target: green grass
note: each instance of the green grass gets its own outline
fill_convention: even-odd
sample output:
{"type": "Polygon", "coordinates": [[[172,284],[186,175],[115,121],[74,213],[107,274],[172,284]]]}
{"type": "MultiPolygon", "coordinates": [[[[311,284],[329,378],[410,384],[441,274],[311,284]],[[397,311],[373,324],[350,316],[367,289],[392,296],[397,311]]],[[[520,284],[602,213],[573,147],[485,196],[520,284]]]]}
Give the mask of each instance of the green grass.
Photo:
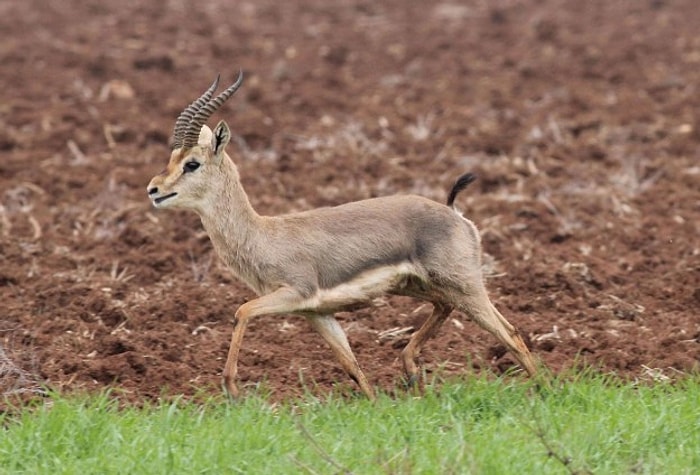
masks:
{"type": "Polygon", "coordinates": [[[173,402],[139,408],[118,406],[108,395],[85,397],[57,397],[47,407],[22,409],[19,414],[0,416],[0,473],[111,474],[245,473],[250,474],[319,473],[536,474],[559,473],[700,473],[700,378],[690,377],[674,384],[636,385],[591,375],[555,382],[554,389],[539,392],[523,381],[482,378],[440,384],[421,398],[381,396],[376,403],[333,395],[321,400],[311,397],[272,406],[264,397],[253,395],[233,405],[217,399],[203,404],[173,402]]]}

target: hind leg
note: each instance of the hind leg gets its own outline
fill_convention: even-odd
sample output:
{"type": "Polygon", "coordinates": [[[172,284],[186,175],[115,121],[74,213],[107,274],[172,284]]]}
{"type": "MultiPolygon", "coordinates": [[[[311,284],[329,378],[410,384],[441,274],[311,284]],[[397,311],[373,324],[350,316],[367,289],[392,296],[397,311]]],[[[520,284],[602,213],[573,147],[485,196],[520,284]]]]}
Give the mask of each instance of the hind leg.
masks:
{"type": "Polygon", "coordinates": [[[452,305],[438,302],[433,304],[434,306],[433,312],[416,333],[413,334],[409,342],[403,350],[401,356],[407,383],[410,386],[414,386],[419,378],[419,370],[416,361],[417,357],[427,340],[434,336],[453,309],[452,305]]]}
{"type": "Polygon", "coordinates": [[[510,352],[531,377],[535,376],[537,372],[537,367],[531,354],[517,330],[513,325],[509,323],[490,301],[484,288],[476,292],[464,294],[458,298],[457,307],[471,319],[481,327],[496,337],[510,352]]]}

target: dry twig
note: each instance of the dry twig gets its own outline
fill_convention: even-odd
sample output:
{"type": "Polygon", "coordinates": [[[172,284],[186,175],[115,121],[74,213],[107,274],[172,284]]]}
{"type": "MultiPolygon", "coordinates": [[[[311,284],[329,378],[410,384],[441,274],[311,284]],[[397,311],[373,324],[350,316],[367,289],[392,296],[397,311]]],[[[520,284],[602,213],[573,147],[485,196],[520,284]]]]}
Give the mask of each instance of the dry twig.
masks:
{"type": "MultiPolygon", "coordinates": [[[[333,459],[317,441],[313,437],[305,426],[301,422],[297,421],[297,426],[304,438],[308,440],[312,446],[322,459],[339,471],[337,472],[346,475],[353,475],[353,472],[333,459]]],[[[312,473],[314,472],[308,467],[304,467],[312,473]]]]}

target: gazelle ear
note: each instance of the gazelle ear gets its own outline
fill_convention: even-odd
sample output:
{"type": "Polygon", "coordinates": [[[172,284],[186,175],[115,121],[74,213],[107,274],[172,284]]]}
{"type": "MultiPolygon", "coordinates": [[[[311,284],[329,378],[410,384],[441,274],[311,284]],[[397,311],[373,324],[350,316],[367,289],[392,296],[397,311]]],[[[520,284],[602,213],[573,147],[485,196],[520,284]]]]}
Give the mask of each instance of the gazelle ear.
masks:
{"type": "Polygon", "coordinates": [[[200,133],[198,140],[198,145],[203,146],[209,145],[212,141],[212,131],[207,125],[203,125],[201,128],[200,133]]]}
{"type": "Polygon", "coordinates": [[[222,156],[223,151],[228,143],[230,139],[231,132],[229,126],[223,120],[218,123],[213,132],[211,143],[211,147],[215,158],[215,162],[218,163],[222,156]]]}

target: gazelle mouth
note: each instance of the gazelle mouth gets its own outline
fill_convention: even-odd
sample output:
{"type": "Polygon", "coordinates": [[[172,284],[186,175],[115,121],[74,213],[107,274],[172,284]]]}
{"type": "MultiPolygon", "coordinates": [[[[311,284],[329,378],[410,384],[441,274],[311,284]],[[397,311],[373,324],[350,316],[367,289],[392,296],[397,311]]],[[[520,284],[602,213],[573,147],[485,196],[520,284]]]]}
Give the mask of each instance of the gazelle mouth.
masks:
{"type": "Polygon", "coordinates": [[[156,198],[153,200],[155,205],[157,205],[168,199],[177,195],[176,191],[167,195],[156,198]]]}

